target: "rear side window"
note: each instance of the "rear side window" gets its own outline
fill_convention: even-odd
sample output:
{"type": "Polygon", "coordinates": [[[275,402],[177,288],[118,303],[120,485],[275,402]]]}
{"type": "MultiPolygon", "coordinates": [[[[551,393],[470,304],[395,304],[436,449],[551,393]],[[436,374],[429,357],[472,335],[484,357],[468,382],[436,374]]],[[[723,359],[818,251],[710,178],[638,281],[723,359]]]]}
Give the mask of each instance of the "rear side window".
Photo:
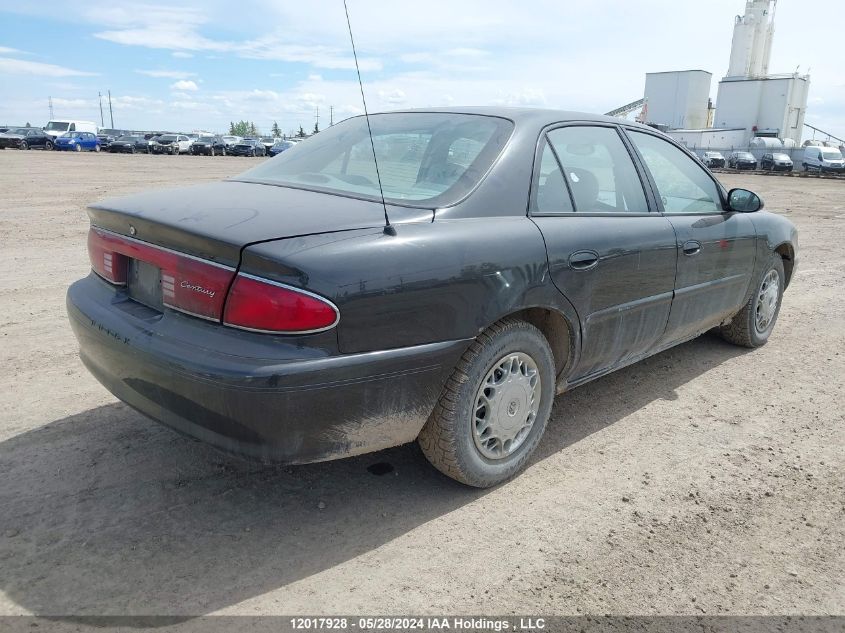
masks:
{"type": "Polygon", "coordinates": [[[641,183],[631,158],[616,129],[609,127],[587,126],[572,126],[551,130],[546,136],[554,149],[565,181],[571,191],[575,206],[575,211],[581,213],[648,213],[648,207],[641,183]]]}
{"type": "Polygon", "coordinates": [[[535,213],[547,214],[562,213],[570,213],[574,211],[569,193],[559,164],[549,144],[544,141],[544,146],[538,171],[533,189],[531,204],[531,211],[535,213]]]}
{"type": "Polygon", "coordinates": [[[685,214],[722,213],[720,194],[715,183],[700,166],[681,150],[665,140],[646,133],[631,131],[629,135],[640,153],[654,180],[666,213],[685,214]]]}

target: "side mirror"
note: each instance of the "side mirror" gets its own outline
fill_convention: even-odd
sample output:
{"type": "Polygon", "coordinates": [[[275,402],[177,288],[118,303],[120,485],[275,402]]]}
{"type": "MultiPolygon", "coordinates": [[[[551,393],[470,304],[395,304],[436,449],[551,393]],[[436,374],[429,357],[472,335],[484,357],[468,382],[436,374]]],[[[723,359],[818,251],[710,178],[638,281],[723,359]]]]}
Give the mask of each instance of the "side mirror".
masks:
{"type": "Polygon", "coordinates": [[[731,211],[746,213],[755,212],[763,208],[764,204],[761,198],[756,194],[748,190],[739,188],[734,188],[729,191],[728,196],[728,205],[731,211]]]}

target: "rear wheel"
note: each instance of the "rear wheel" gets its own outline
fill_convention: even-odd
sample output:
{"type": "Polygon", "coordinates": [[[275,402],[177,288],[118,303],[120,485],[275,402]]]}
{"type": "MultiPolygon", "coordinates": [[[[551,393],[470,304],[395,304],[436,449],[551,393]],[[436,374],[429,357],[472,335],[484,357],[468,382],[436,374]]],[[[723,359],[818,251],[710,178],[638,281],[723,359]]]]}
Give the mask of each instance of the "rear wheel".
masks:
{"type": "Polygon", "coordinates": [[[495,324],[483,332],[463,355],[444,389],[434,411],[418,437],[418,441],[428,460],[440,471],[459,482],[481,488],[493,486],[511,477],[521,469],[535,449],[545,429],[550,414],[555,392],[554,360],[548,342],[535,326],[509,317],[495,324]]]}
{"type": "Polygon", "coordinates": [[[25,141],[21,141],[19,148],[21,150],[28,150],[29,148],[29,146],[27,142],[25,141]]]}
{"type": "Polygon", "coordinates": [[[79,152],[82,150],[81,145],[78,143],[77,142],[74,146],[74,151],[79,152]]]}
{"type": "Polygon", "coordinates": [[[210,149],[210,156],[215,156],[215,150],[212,146],[210,149]]]}
{"type": "Polygon", "coordinates": [[[54,147],[53,143],[49,140],[47,140],[45,144],[45,149],[48,150],[52,150],[55,148],[54,147]]]}
{"type": "Polygon", "coordinates": [[[777,253],[773,253],[756,284],[756,290],[742,309],[734,315],[728,324],[720,327],[719,332],[724,339],[735,344],[752,348],[760,347],[766,343],[775,325],[781,304],[785,282],[783,260],[777,253]]]}

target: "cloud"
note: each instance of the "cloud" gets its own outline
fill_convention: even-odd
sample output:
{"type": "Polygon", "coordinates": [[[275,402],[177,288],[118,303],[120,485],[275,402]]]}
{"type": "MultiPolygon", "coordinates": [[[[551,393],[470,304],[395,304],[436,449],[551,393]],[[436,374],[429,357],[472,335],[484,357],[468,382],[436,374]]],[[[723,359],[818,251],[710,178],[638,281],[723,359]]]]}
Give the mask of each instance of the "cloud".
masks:
{"type": "Polygon", "coordinates": [[[94,76],[98,73],[77,70],[61,66],[45,63],[21,60],[10,58],[0,57],[0,74],[17,74],[56,77],[83,76],[94,76]]]}
{"type": "Polygon", "coordinates": [[[25,52],[18,49],[12,48],[10,47],[0,46],[0,54],[22,54],[25,52]]]}
{"type": "Polygon", "coordinates": [[[182,51],[175,51],[171,53],[174,58],[193,58],[194,56],[193,54],[182,51]]]}
{"type": "Polygon", "coordinates": [[[170,85],[171,89],[181,91],[195,91],[199,90],[198,85],[194,81],[190,80],[181,80],[174,83],[170,85]]]}
{"type": "Polygon", "coordinates": [[[136,73],[147,76],[157,78],[183,79],[189,77],[195,77],[197,73],[177,70],[135,70],[136,73]]]}

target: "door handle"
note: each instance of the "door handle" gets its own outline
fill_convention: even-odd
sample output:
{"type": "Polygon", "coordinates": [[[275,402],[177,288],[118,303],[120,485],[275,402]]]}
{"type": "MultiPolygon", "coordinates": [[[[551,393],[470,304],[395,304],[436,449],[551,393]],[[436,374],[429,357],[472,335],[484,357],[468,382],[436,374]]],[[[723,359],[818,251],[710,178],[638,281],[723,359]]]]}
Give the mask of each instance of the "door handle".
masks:
{"type": "Polygon", "coordinates": [[[701,251],[701,243],[695,240],[689,240],[683,244],[682,249],[685,255],[689,256],[693,256],[697,254],[701,251]]]}
{"type": "Polygon", "coordinates": [[[583,270],[590,269],[599,263],[599,255],[594,251],[579,251],[570,255],[569,260],[570,268],[578,270],[583,270]]]}

